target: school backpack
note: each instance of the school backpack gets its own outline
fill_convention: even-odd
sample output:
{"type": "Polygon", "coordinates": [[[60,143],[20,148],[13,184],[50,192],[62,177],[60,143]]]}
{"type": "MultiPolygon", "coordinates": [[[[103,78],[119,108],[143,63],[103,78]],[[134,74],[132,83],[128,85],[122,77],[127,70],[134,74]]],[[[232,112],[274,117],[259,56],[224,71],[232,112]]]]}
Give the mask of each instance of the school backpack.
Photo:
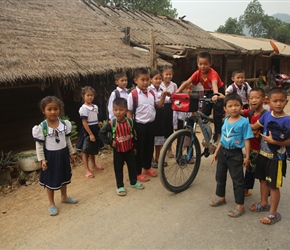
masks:
{"type": "MultiPolygon", "coordinates": [[[[106,103],[106,116],[109,121],[109,109],[108,111],[109,98],[106,103]]],[[[120,98],[120,93],[116,88],[113,92],[115,93],[115,98],[120,98]]]]}
{"type": "MultiPolygon", "coordinates": [[[[244,87],[244,90],[246,94],[246,99],[248,99],[248,84],[244,83],[243,82],[242,87],[244,87]]],[[[233,83],[229,86],[232,86],[233,92],[231,93],[237,93],[237,88],[235,83],[233,83]]]]}
{"type": "MultiPolygon", "coordinates": [[[[48,134],[48,125],[47,120],[43,120],[41,124],[44,137],[45,139],[48,134]]],[[[64,129],[66,132],[66,124],[64,120],[60,119],[60,122],[64,125],[64,129]]]]}
{"type": "MultiPolygon", "coordinates": [[[[112,139],[113,140],[114,140],[116,136],[117,124],[117,119],[115,118],[110,121],[109,122],[111,126],[112,130],[112,133],[107,136],[112,139]]],[[[132,138],[134,137],[133,126],[133,120],[131,118],[127,118],[126,116],[126,120],[129,125],[131,133],[132,138]]]]}
{"type": "MultiPolygon", "coordinates": [[[[135,118],[136,110],[138,106],[138,93],[136,88],[131,91],[133,102],[133,116],[135,120],[135,118]]],[[[149,89],[149,91],[153,96],[155,101],[155,95],[152,89],[149,89]]]]}

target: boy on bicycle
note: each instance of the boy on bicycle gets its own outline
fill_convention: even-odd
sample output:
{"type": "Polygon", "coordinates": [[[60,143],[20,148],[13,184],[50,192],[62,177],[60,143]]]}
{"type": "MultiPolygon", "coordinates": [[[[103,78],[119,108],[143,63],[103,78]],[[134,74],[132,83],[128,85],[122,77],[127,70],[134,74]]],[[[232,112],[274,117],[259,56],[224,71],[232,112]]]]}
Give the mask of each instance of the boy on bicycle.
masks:
{"type": "Polygon", "coordinates": [[[225,95],[224,84],[216,71],[211,68],[212,64],[212,56],[207,52],[201,52],[197,57],[197,62],[198,70],[194,72],[190,78],[180,85],[176,92],[181,92],[190,84],[198,85],[200,82],[203,86],[204,90],[204,95],[208,98],[212,98],[213,103],[205,103],[202,107],[202,112],[208,116],[211,114],[213,108],[213,113],[215,129],[215,136],[214,140],[217,144],[220,138],[221,132],[223,113],[223,100],[219,99],[219,93],[225,95]]]}

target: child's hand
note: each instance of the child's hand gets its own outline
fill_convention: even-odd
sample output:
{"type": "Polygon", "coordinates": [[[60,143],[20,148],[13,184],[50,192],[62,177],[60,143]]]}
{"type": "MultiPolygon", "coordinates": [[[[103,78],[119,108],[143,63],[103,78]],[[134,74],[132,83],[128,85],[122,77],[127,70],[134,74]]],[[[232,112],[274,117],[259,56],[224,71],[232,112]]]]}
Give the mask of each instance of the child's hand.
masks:
{"type": "Polygon", "coordinates": [[[212,101],[215,102],[217,102],[219,97],[220,96],[214,95],[212,97],[212,101]]]}
{"type": "Polygon", "coordinates": [[[88,137],[90,137],[90,141],[91,141],[95,142],[96,140],[94,135],[93,134],[88,137]]]}
{"type": "Polygon", "coordinates": [[[98,122],[98,125],[101,129],[102,125],[102,122],[98,122]]]}
{"type": "Polygon", "coordinates": [[[168,91],[163,91],[161,95],[163,96],[161,97],[166,97],[166,96],[170,97],[171,95],[172,94],[168,91]]]}
{"type": "Polygon", "coordinates": [[[116,141],[114,139],[112,142],[112,147],[116,147],[116,141]]]}
{"type": "Polygon", "coordinates": [[[274,141],[272,136],[272,132],[270,130],[269,132],[269,136],[268,136],[261,134],[261,135],[266,143],[273,144],[274,144],[274,141]]]}
{"type": "Polygon", "coordinates": [[[213,156],[211,164],[213,164],[216,160],[217,162],[217,155],[215,154],[213,154],[213,156]]]}
{"type": "Polygon", "coordinates": [[[47,161],[46,160],[42,160],[41,162],[41,166],[43,171],[47,170],[48,166],[47,168],[47,161]]]}
{"type": "Polygon", "coordinates": [[[76,162],[76,158],[74,154],[71,154],[70,157],[70,161],[72,165],[73,163],[73,166],[76,162]]]}
{"type": "Polygon", "coordinates": [[[250,161],[248,158],[244,158],[243,165],[243,167],[247,167],[249,165],[250,161]]]}
{"type": "Polygon", "coordinates": [[[137,153],[137,149],[133,149],[134,155],[138,154],[137,153]]]}

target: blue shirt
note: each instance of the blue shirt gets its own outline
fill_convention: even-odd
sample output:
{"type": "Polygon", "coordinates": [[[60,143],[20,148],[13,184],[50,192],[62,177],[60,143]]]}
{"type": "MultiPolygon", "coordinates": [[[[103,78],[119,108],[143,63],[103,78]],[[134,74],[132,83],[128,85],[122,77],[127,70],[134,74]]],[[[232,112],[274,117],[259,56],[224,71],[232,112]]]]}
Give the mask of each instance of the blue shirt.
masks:
{"type": "Polygon", "coordinates": [[[241,117],[240,119],[232,123],[228,123],[228,118],[226,118],[222,127],[221,136],[220,143],[221,141],[222,146],[228,149],[233,149],[242,148],[245,146],[244,141],[246,140],[254,137],[248,119],[244,117],[241,117]]]}

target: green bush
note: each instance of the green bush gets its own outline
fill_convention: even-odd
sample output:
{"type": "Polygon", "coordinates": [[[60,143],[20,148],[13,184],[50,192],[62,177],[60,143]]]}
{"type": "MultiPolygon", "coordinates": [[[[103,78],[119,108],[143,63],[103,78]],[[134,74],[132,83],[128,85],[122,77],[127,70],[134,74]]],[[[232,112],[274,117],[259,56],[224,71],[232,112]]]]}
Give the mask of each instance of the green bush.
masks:
{"type": "Polygon", "coordinates": [[[68,120],[71,122],[72,126],[72,129],[70,137],[71,141],[75,140],[76,139],[77,139],[78,132],[77,131],[77,126],[75,122],[73,121],[71,121],[70,120],[68,116],[64,115],[60,118],[63,120],[68,120]]]}
{"type": "Polygon", "coordinates": [[[11,168],[15,163],[16,165],[17,159],[17,157],[11,153],[13,152],[11,151],[7,153],[3,153],[5,152],[1,151],[0,160],[0,173],[4,172],[11,168]]]}

